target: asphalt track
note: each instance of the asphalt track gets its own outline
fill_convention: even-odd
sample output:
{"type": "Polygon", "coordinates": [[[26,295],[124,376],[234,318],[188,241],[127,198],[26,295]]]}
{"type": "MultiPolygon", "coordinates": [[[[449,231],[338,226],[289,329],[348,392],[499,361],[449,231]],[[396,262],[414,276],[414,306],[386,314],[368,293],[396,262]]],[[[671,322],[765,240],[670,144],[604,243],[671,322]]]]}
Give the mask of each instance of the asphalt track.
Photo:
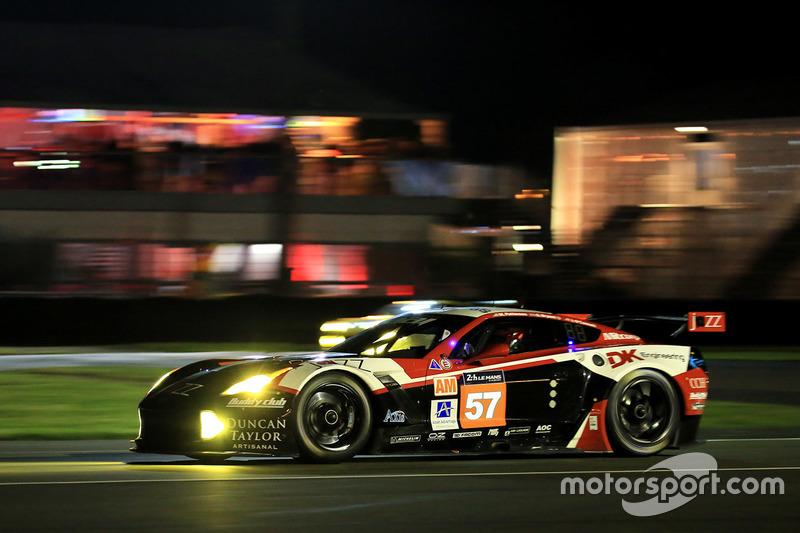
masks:
{"type": "Polygon", "coordinates": [[[781,478],[785,487],[783,495],[702,494],[675,509],[652,517],[636,517],[622,509],[622,499],[641,501],[650,497],[621,496],[612,487],[608,494],[561,494],[562,479],[575,476],[584,480],[626,477],[633,480],[644,475],[667,477],[643,471],[678,451],[647,458],[621,458],[610,456],[496,456],[480,458],[458,456],[436,457],[365,457],[340,465],[305,465],[289,459],[230,460],[221,465],[204,465],[181,456],[160,456],[128,453],[124,441],[41,443],[6,443],[0,446],[0,496],[3,531],[351,531],[355,532],[574,531],[796,531],[800,482],[800,439],[713,440],[691,450],[711,454],[718,462],[716,473],[726,486],[734,478],[781,478]]]}
{"type": "MultiPolygon", "coordinates": [[[[443,532],[504,531],[795,531],[800,514],[800,430],[789,428],[778,434],[770,430],[739,430],[733,434],[700,430],[703,444],[644,459],[589,454],[409,457],[361,457],[341,465],[307,465],[288,459],[231,459],[220,465],[205,465],[185,457],[130,453],[128,441],[0,442],[0,531],[354,531],[443,532]],[[623,508],[623,501],[641,502],[654,496],[625,494],[619,479],[635,480],[655,477],[666,491],[671,472],[646,470],[673,456],[680,460],[692,451],[709,454],[717,461],[718,490],[689,495],[685,504],[650,517],[633,516],[623,508]],[[743,487],[746,480],[751,488],[769,479],[782,482],[783,494],[732,494],[726,487],[743,487]],[[603,482],[600,494],[561,494],[564,478],[577,478],[595,489],[603,482]]],[[[718,363],[711,368],[712,398],[796,404],[800,363],[718,363]]],[[[666,498],[662,506],[676,503],[675,498],[666,498]]]]}

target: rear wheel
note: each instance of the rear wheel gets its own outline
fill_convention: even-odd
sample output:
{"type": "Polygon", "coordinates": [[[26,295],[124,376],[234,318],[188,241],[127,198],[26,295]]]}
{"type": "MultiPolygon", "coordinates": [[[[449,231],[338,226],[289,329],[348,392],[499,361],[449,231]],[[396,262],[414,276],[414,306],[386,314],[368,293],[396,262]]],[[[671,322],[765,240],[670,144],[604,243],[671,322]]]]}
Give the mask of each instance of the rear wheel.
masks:
{"type": "Polygon", "coordinates": [[[295,425],[296,437],[300,458],[312,462],[335,463],[350,459],[362,450],[370,436],[372,424],[372,415],[368,396],[360,385],[354,378],[338,372],[326,372],[310,381],[300,392],[296,400],[295,425]]]}
{"type": "Polygon", "coordinates": [[[680,417],[680,402],[674,388],[666,376],[653,370],[641,369],[627,374],[615,385],[608,399],[607,416],[607,423],[609,434],[617,450],[636,455],[649,455],[657,453],[666,447],[679,425],[680,417]]]}

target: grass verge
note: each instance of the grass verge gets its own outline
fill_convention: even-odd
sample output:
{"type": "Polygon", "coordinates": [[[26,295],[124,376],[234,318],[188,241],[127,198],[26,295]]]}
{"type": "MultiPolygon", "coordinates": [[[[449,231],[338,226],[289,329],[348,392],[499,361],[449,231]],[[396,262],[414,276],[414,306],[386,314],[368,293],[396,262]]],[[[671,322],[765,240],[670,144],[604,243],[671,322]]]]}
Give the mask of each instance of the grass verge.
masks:
{"type": "Polygon", "coordinates": [[[3,413],[0,417],[0,440],[50,440],[135,438],[138,431],[137,404],[156,380],[170,369],[166,368],[116,366],[112,367],[72,367],[0,372],[0,403],[3,407],[3,413]]]}
{"type": "Polygon", "coordinates": [[[725,401],[716,401],[710,400],[706,407],[701,424],[704,429],[735,429],[784,428],[797,427],[800,432],[800,406],[776,404],[749,403],[725,401]]]}

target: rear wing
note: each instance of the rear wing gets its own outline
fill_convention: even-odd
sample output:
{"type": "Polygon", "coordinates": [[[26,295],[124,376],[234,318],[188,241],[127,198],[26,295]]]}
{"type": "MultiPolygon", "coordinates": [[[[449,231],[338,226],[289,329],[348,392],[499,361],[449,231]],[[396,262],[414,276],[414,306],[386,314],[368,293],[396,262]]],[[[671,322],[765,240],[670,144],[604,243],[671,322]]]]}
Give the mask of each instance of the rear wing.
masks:
{"type": "Polygon", "coordinates": [[[690,332],[726,332],[726,317],[724,312],[691,312],[684,316],[625,315],[607,316],[598,316],[590,315],[587,320],[636,335],[648,342],[661,343],[671,343],[683,338],[690,332]]]}

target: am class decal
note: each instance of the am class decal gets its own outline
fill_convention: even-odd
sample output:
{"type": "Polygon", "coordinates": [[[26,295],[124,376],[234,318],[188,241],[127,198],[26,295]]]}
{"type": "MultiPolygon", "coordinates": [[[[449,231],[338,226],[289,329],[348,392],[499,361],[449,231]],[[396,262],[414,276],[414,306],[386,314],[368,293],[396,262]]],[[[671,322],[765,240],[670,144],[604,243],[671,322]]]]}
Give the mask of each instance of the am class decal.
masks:
{"type": "Polygon", "coordinates": [[[454,376],[447,376],[443,377],[434,377],[434,396],[438,397],[443,396],[452,396],[458,394],[458,379],[454,376]]]}

